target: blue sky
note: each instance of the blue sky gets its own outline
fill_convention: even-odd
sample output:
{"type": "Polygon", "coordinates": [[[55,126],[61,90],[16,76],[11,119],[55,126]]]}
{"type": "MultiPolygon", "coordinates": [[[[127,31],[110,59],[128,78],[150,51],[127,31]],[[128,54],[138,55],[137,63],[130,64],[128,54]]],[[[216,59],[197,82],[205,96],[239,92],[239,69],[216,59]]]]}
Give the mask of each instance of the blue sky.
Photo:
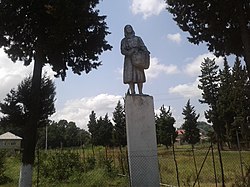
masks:
{"type": "MultiPolygon", "coordinates": [[[[124,85],[122,79],[123,57],[120,52],[120,42],[123,37],[123,29],[126,24],[131,24],[135,31],[136,35],[140,36],[151,53],[151,63],[150,67],[146,72],[147,82],[144,84],[143,93],[153,96],[155,111],[157,114],[161,105],[170,106],[176,121],[175,127],[179,127],[183,122],[182,110],[189,98],[197,113],[200,114],[199,120],[205,120],[204,116],[204,112],[207,106],[198,102],[201,97],[201,91],[197,88],[200,71],[200,65],[205,57],[215,58],[211,53],[209,53],[205,44],[199,46],[189,43],[187,39],[188,34],[181,31],[172,19],[172,15],[166,11],[166,5],[163,0],[103,0],[98,6],[101,15],[107,15],[106,23],[111,33],[106,39],[113,47],[112,51],[104,52],[99,59],[103,65],[87,74],[83,73],[81,76],[75,75],[69,71],[64,82],[59,79],[55,79],[56,87],[56,113],[50,118],[57,121],[63,119],[76,122],[77,126],[87,129],[87,124],[91,111],[94,110],[98,117],[103,116],[107,113],[111,117],[118,100],[123,100],[129,85],[124,85]]],[[[32,73],[32,65],[28,67],[24,67],[22,62],[12,63],[7,57],[1,49],[0,52],[0,100],[26,76],[32,73]]],[[[48,66],[43,69],[49,74],[53,74],[48,66]]],[[[216,58],[217,63],[221,65],[223,61],[222,58],[216,58]]]]}

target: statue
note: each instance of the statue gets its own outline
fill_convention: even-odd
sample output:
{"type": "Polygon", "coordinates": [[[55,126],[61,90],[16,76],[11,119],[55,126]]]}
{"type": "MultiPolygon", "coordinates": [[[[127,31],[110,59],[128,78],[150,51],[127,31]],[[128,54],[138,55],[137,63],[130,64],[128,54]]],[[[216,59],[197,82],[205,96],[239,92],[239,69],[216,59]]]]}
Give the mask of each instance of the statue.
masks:
{"type": "Polygon", "coordinates": [[[149,55],[150,53],[147,49],[142,40],[139,36],[136,36],[134,31],[131,25],[126,25],[124,28],[124,33],[125,37],[122,39],[121,44],[121,53],[125,56],[124,60],[123,79],[124,84],[129,84],[130,95],[131,94],[135,94],[135,84],[137,84],[139,94],[144,94],[142,93],[143,83],[146,82],[146,79],[144,70],[149,68],[150,59],[149,55]]]}

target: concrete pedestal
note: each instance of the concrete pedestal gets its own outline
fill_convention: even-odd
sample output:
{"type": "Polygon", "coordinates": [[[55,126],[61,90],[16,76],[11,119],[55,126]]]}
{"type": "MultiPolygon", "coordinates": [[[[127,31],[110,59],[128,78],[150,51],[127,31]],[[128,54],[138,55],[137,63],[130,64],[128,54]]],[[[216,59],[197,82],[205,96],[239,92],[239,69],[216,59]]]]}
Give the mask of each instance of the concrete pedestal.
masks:
{"type": "Polygon", "coordinates": [[[128,154],[130,174],[130,179],[131,187],[160,187],[159,167],[158,165],[157,146],[156,138],[155,121],[153,101],[153,97],[146,95],[127,95],[125,99],[126,125],[127,132],[128,154]]]}

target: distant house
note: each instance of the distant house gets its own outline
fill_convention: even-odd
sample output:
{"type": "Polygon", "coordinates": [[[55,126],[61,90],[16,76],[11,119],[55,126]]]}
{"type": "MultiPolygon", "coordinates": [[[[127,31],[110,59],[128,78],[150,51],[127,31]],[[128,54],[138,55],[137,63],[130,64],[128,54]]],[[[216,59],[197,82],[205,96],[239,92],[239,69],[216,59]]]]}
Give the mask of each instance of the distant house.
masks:
{"type": "Polygon", "coordinates": [[[7,132],[1,135],[0,136],[0,149],[20,149],[21,147],[21,142],[22,138],[13,134],[14,133],[7,132]]]}
{"type": "MultiPolygon", "coordinates": [[[[176,142],[178,146],[179,145],[187,144],[184,140],[184,138],[185,130],[183,129],[179,129],[175,132],[177,132],[176,142]]],[[[208,141],[209,137],[208,139],[207,133],[206,131],[200,128],[197,129],[199,129],[200,139],[200,143],[204,143],[204,142],[208,141]]]]}
{"type": "Polygon", "coordinates": [[[184,139],[185,130],[181,129],[179,129],[175,132],[177,132],[176,143],[179,145],[181,145],[185,143],[183,139],[184,139]]]}

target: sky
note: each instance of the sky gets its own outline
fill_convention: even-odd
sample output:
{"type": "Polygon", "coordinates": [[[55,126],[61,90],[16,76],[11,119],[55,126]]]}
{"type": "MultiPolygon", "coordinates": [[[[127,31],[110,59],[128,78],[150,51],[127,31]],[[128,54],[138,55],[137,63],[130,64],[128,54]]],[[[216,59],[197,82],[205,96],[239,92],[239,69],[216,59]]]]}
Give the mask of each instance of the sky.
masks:
{"type": "MultiPolygon", "coordinates": [[[[166,10],[165,0],[102,0],[97,7],[100,11],[100,15],[107,15],[106,22],[110,33],[106,38],[109,44],[113,46],[112,51],[106,51],[98,57],[102,64],[97,70],[92,70],[89,74],[83,73],[81,76],[73,74],[69,69],[65,82],[58,78],[54,79],[56,87],[56,113],[49,118],[56,121],[63,119],[75,122],[78,127],[88,130],[87,125],[91,111],[95,111],[98,118],[107,114],[112,120],[112,114],[119,100],[123,103],[123,100],[128,89],[128,85],[123,84],[122,76],[124,57],[120,51],[120,44],[121,40],[124,36],[123,30],[125,25],[129,24],[132,25],[136,35],[141,37],[150,52],[150,67],[145,72],[147,80],[143,88],[143,93],[153,96],[155,113],[159,114],[159,109],[163,104],[167,109],[170,105],[172,114],[176,121],[175,126],[180,127],[183,122],[183,117],[182,112],[184,107],[189,99],[197,114],[200,114],[199,121],[206,121],[204,117],[204,112],[208,107],[204,104],[200,104],[198,100],[201,99],[201,90],[198,89],[201,62],[207,57],[216,59],[216,63],[221,67],[223,61],[223,57],[217,58],[212,54],[208,52],[206,44],[195,45],[188,42],[187,38],[189,34],[183,32],[172,19],[172,15],[166,10]]],[[[32,73],[33,65],[25,67],[22,62],[13,63],[0,48],[0,103],[5,98],[7,93],[18,85],[20,81],[32,73]]],[[[45,66],[43,70],[53,77],[53,73],[49,66],[45,66]]]]}

